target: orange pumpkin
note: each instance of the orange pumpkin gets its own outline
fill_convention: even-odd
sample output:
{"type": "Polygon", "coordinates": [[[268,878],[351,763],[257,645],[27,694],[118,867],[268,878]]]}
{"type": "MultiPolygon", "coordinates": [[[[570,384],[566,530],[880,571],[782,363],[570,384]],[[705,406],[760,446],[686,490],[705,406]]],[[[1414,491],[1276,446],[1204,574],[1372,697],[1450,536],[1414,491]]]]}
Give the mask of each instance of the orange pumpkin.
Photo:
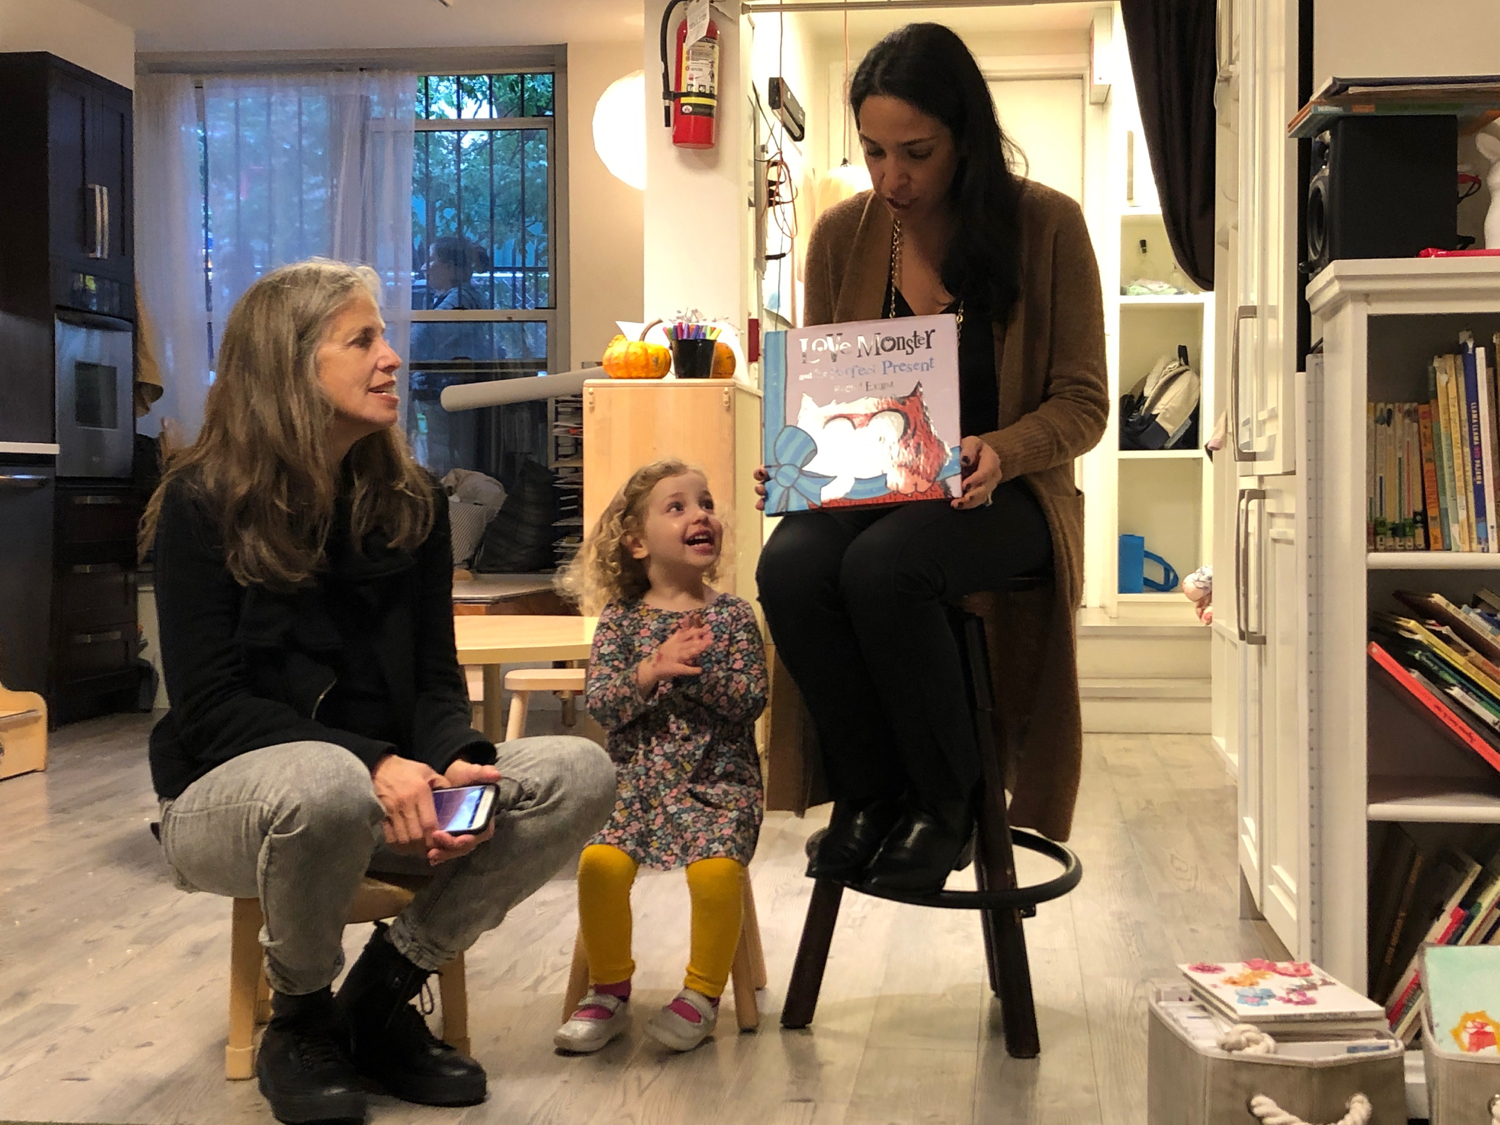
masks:
{"type": "Polygon", "coordinates": [[[728,344],[719,340],[715,345],[712,372],[712,378],[731,378],[736,370],[736,359],[733,351],[728,344]]]}
{"type": "Polygon", "coordinates": [[[669,349],[661,345],[637,340],[629,340],[623,335],[617,335],[607,347],[603,357],[603,366],[610,378],[623,379],[657,379],[666,375],[671,366],[671,355],[669,349]]]}

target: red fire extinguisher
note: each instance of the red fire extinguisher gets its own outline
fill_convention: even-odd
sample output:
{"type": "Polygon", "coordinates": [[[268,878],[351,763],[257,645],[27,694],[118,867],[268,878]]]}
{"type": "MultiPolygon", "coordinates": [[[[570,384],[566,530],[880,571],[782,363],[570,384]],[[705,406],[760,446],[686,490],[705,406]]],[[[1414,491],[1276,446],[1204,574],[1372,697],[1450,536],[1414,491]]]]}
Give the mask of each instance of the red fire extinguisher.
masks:
{"type": "Polygon", "coordinates": [[[710,19],[704,37],[691,44],[687,43],[687,20],[678,25],[675,40],[675,63],[672,86],[666,83],[666,31],[673,11],[682,0],[673,0],[663,13],[662,41],[664,80],[663,95],[674,146],[692,149],[709,149],[715,145],[715,119],[717,96],[719,43],[717,25],[710,19]]]}

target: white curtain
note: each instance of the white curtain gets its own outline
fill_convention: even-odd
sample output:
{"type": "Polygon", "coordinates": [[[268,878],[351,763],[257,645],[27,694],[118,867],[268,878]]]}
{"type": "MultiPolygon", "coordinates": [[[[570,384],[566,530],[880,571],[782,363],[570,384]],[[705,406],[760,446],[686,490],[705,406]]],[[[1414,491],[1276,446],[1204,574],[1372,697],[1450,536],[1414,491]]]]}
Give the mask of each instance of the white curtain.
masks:
{"type": "Polygon", "coordinates": [[[159,434],[164,418],[173,420],[183,441],[192,441],[200,425],[210,370],[205,293],[201,139],[193,78],[184,74],[151,74],[138,76],[134,94],[136,237],[135,269],[140,300],[154,333],[150,345],[159,362],[165,393],[137,423],[140,433],[159,434]]]}
{"type": "MultiPolygon", "coordinates": [[[[252,281],[275,267],[315,255],[371,265],[383,281],[382,307],[392,345],[405,357],[410,328],[411,284],[411,201],[415,122],[416,74],[382,72],[322,73],[204,77],[202,84],[201,135],[193,111],[194,145],[178,143],[175,179],[191,172],[197,205],[188,208],[199,223],[194,257],[177,256],[177,269],[196,272],[197,337],[216,350],[229,309],[252,281]],[[203,254],[206,241],[210,265],[205,308],[203,254]]],[[[182,414],[185,439],[196,436],[210,365],[205,363],[200,387],[178,391],[182,414]]],[[[175,328],[186,321],[187,296],[178,294],[182,312],[172,316],[147,297],[167,339],[169,316],[175,328]]],[[[183,101],[178,85],[185,82],[192,105],[192,79],[166,78],[173,107],[183,101]]],[[[164,225],[182,221],[163,204],[152,208],[153,219],[164,225]]],[[[164,135],[181,128],[181,111],[161,124],[164,135]]],[[[141,247],[156,237],[156,229],[143,226],[141,247]]],[[[170,145],[158,142],[165,157],[170,145]]]]}

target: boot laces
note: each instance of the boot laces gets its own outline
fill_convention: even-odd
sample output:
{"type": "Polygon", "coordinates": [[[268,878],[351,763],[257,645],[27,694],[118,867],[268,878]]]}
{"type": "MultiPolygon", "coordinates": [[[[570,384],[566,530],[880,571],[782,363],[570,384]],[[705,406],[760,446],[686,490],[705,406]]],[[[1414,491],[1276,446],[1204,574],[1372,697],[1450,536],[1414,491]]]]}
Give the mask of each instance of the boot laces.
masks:
{"type": "Polygon", "coordinates": [[[317,1070],[330,1065],[347,1064],[348,1060],[329,1032],[317,1032],[308,1030],[296,1033],[291,1046],[291,1054],[295,1061],[305,1070],[317,1070]]]}

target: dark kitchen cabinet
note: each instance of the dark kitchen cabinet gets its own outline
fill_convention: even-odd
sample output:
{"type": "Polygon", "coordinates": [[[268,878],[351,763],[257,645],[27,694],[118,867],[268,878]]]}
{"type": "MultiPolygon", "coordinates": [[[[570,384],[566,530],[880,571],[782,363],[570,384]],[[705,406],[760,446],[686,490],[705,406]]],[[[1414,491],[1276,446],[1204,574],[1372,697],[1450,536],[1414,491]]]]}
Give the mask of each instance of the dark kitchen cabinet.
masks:
{"type": "MultiPolygon", "coordinates": [[[[32,574],[45,565],[49,582],[29,581],[32,602],[24,633],[31,687],[44,663],[50,722],[61,723],[136,707],[141,681],[136,596],[136,536],[141,504],[130,480],[128,459],[84,457],[101,431],[130,441],[131,330],[135,317],[133,253],[134,233],[132,98],[130,90],[45,52],[0,53],[0,314],[0,462],[11,456],[10,474],[17,479],[45,473],[51,502],[45,529],[24,529],[46,551],[27,554],[32,574]],[[79,369],[102,370],[90,352],[77,350],[80,324],[126,341],[113,365],[118,413],[90,410],[79,369]]],[[[7,621],[8,586],[0,582],[0,625],[7,621]]],[[[23,513],[32,523],[41,518],[37,502],[23,513]]]]}

